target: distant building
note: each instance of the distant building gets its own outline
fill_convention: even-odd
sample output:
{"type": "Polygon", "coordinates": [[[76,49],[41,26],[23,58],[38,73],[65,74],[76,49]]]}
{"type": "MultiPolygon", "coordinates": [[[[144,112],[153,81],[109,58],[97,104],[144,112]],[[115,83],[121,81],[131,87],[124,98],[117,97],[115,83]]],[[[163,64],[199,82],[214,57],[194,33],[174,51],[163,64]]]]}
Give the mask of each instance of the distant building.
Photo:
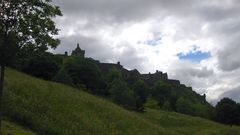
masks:
{"type": "MultiPolygon", "coordinates": [[[[113,63],[102,63],[98,61],[96,61],[96,62],[99,67],[99,68],[103,74],[107,74],[108,73],[110,69],[115,68],[119,70],[122,74],[124,79],[134,79],[136,80],[140,79],[146,82],[147,84],[152,85],[158,80],[162,80],[167,81],[171,84],[174,85],[180,85],[180,81],[178,80],[176,80],[168,79],[168,77],[167,73],[163,73],[160,71],[156,70],[156,72],[154,73],[142,74],[136,69],[132,70],[128,70],[123,67],[120,63],[121,62],[113,63]]],[[[78,43],[76,49],[72,51],[72,56],[76,56],[84,58],[85,52],[85,51],[80,48],[78,43]]],[[[65,53],[65,56],[67,56],[67,53],[65,53]]]]}
{"type": "Polygon", "coordinates": [[[80,44],[77,44],[77,48],[76,49],[72,51],[72,56],[85,57],[85,51],[80,48],[79,45],[80,44]]]}

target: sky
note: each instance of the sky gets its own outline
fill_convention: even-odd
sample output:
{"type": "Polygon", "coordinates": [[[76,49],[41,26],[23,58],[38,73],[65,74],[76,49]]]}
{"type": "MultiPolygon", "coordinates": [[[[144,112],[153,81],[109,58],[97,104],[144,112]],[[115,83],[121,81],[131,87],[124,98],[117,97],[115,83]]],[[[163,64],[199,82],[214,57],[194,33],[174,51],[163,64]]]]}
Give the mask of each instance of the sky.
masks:
{"type": "Polygon", "coordinates": [[[137,69],[142,73],[153,73],[157,70],[168,73],[169,78],[179,80],[200,94],[206,94],[207,99],[210,103],[214,104],[224,97],[229,97],[240,103],[240,4],[240,0],[141,0],[66,0],[53,0],[54,4],[60,6],[63,16],[54,19],[57,26],[60,30],[58,38],[62,41],[56,50],[53,50],[54,53],[63,53],[67,50],[70,54],[72,50],[76,48],[76,44],[79,43],[81,48],[85,50],[87,57],[91,57],[102,62],[117,63],[119,60],[123,66],[128,69],[137,69]]]}

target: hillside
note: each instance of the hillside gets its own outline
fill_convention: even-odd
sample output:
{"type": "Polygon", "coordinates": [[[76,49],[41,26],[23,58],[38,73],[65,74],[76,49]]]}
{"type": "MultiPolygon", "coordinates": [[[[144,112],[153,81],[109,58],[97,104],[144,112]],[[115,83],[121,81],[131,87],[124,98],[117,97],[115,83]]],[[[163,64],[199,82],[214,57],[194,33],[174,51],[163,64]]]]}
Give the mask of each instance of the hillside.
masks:
{"type": "Polygon", "coordinates": [[[32,132],[26,129],[24,129],[24,128],[13,123],[8,122],[4,121],[3,122],[3,128],[2,126],[3,131],[3,135],[37,135],[32,132]]]}
{"type": "Polygon", "coordinates": [[[7,69],[4,96],[4,111],[5,119],[15,122],[39,134],[50,135],[81,135],[79,134],[90,135],[94,134],[107,135],[111,134],[114,135],[160,135],[158,134],[170,135],[240,135],[240,128],[227,126],[203,119],[175,113],[147,109],[145,113],[138,113],[126,110],[103,98],[92,95],[80,90],[60,84],[41,80],[36,78],[34,78],[11,69],[7,69]]]}

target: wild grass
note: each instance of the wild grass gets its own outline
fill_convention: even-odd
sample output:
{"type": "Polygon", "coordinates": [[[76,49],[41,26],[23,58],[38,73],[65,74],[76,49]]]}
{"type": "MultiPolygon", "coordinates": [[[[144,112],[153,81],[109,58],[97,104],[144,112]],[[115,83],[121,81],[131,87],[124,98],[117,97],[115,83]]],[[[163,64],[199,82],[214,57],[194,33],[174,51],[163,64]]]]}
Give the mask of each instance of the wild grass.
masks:
{"type": "Polygon", "coordinates": [[[5,135],[36,135],[36,134],[28,130],[27,129],[13,123],[5,121],[3,121],[2,124],[2,134],[5,135]]]}
{"type": "Polygon", "coordinates": [[[156,110],[148,110],[144,113],[139,113],[126,110],[105,99],[87,93],[81,90],[60,84],[46,81],[35,78],[16,71],[11,69],[7,69],[4,93],[4,112],[5,118],[27,127],[38,134],[51,135],[132,135],[208,135],[240,135],[240,127],[231,127],[203,119],[184,115],[156,110]]]}

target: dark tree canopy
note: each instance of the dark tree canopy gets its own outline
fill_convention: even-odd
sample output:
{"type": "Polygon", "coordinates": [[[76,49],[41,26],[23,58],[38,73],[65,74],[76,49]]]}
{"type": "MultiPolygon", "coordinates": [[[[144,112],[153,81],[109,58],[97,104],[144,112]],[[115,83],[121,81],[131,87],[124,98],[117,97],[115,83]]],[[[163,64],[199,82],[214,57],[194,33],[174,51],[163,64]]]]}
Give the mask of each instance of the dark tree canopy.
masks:
{"type": "Polygon", "coordinates": [[[106,76],[107,82],[111,83],[113,81],[116,79],[123,79],[121,71],[120,72],[117,68],[113,68],[109,70],[106,76]]]}
{"type": "Polygon", "coordinates": [[[31,58],[26,62],[26,66],[23,69],[23,71],[34,76],[47,80],[51,80],[57,73],[59,69],[58,65],[57,64],[53,58],[54,56],[49,55],[48,57],[45,53],[45,55],[36,56],[32,58],[31,58]]]}
{"type": "Polygon", "coordinates": [[[84,84],[86,85],[87,89],[89,89],[95,94],[100,94],[104,95],[108,93],[107,92],[105,89],[105,83],[101,74],[100,70],[94,60],[87,58],[70,57],[65,59],[63,64],[62,69],[63,70],[72,78],[73,82],[76,86],[84,84]]]}
{"type": "Polygon", "coordinates": [[[229,98],[224,98],[222,99],[218,102],[216,106],[217,116],[218,121],[223,123],[231,125],[236,124],[238,124],[238,106],[236,102],[229,98]]]}
{"type": "Polygon", "coordinates": [[[194,107],[193,109],[191,101],[182,97],[181,97],[177,100],[176,104],[176,108],[177,112],[178,112],[191,115],[194,114],[194,107]]]}
{"type": "Polygon", "coordinates": [[[111,98],[113,101],[125,107],[126,108],[134,110],[137,110],[136,105],[136,96],[133,91],[129,88],[126,82],[120,79],[115,79],[110,85],[109,90],[111,98]]]}
{"type": "Polygon", "coordinates": [[[58,30],[55,26],[55,24],[52,19],[54,17],[58,15],[62,15],[60,10],[59,7],[55,6],[51,4],[51,0],[3,0],[0,4],[0,6],[3,11],[0,15],[0,29],[2,34],[2,32],[8,35],[4,35],[7,36],[10,34],[15,34],[16,38],[18,39],[18,43],[21,49],[22,48],[31,46],[34,49],[46,50],[48,46],[54,48],[59,44],[59,40],[54,38],[53,39],[53,35],[57,35],[58,34],[58,30]]]}
{"type": "Polygon", "coordinates": [[[168,98],[170,97],[171,90],[171,86],[168,84],[164,82],[159,80],[160,81],[157,81],[155,82],[153,87],[152,89],[152,93],[153,97],[155,97],[159,103],[159,105],[161,105],[162,106],[167,99],[168,98]]]}
{"type": "Polygon", "coordinates": [[[143,111],[144,109],[144,103],[146,102],[148,95],[148,88],[144,81],[140,80],[136,81],[133,85],[133,89],[132,87],[134,93],[135,93],[137,100],[136,105],[139,111],[143,111]]]}

